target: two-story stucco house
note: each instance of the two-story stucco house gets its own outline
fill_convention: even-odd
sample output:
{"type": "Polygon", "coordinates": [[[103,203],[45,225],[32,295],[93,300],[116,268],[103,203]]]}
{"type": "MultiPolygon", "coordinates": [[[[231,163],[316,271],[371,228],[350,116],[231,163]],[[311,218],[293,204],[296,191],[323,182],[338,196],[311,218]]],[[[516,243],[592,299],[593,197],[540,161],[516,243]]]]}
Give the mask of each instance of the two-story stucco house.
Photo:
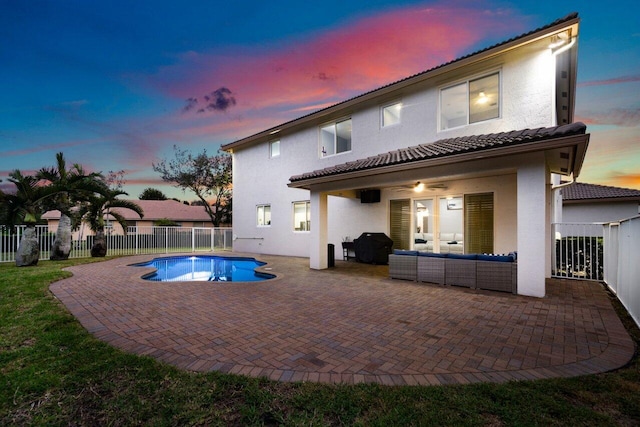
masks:
{"type": "Polygon", "coordinates": [[[383,232],[393,239],[395,248],[413,249],[417,245],[427,245],[434,253],[455,250],[466,253],[497,253],[518,252],[518,294],[545,296],[545,278],[550,276],[552,185],[559,182],[559,175],[578,177],[589,140],[584,124],[573,123],[579,19],[575,13],[548,25],[461,58],[223,146],[233,157],[234,209],[234,251],[309,257],[311,269],[328,268],[328,244],[339,248],[345,237],[355,238],[365,232],[383,232]]]}

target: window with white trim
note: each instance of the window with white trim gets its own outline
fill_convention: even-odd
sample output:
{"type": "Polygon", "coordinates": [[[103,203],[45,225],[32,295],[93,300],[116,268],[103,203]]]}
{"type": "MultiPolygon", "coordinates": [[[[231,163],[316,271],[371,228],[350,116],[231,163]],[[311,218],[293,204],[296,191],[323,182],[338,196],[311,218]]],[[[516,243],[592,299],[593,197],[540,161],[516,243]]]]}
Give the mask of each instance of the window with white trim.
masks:
{"type": "Polygon", "coordinates": [[[268,203],[264,205],[257,205],[257,227],[270,226],[271,224],[271,207],[268,203]]]}
{"type": "Polygon", "coordinates": [[[276,141],[271,141],[269,145],[270,147],[270,157],[272,158],[280,156],[280,140],[274,140],[276,141]]]}
{"type": "Polygon", "coordinates": [[[445,130],[500,117],[500,75],[498,71],[489,75],[463,82],[440,90],[440,119],[439,130],[445,130]]]}
{"type": "Polygon", "coordinates": [[[294,231],[310,231],[310,201],[302,201],[298,202],[293,202],[293,209],[294,231]]]}
{"type": "Polygon", "coordinates": [[[401,120],[402,102],[397,102],[392,104],[385,106],[381,108],[381,127],[387,127],[399,124],[401,120]]]}
{"type": "Polygon", "coordinates": [[[351,119],[345,119],[347,120],[340,121],[323,126],[320,129],[319,148],[321,157],[326,157],[345,152],[351,151],[351,144],[352,124],[351,119]]]}

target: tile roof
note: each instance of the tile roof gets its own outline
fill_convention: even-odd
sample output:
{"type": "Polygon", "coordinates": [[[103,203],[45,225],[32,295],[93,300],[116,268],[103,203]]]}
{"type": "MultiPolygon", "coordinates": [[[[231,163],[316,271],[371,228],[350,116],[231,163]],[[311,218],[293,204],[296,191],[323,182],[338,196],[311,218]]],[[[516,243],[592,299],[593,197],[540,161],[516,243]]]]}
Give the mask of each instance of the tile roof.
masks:
{"type": "MultiPolygon", "coordinates": [[[[210,222],[210,218],[202,206],[190,206],[174,200],[156,201],[158,200],[130,200],[140,206],[144,212],[143,220],[154,221],[152,220],[169,219],[175,221],[199,221],[210,222]]],[[[126,209],[115,208],[113,210],[118,212],[123,215],[126,220],[140,220],[139,216],[133,211],[126,209]]],[[[45,213],[42,217],[44,219],[58,219],[60,216],[60,211],[54,210],[45,213]]]]}
{"type": "Polygon", "coordinates": [[[561,137],[585,134],[587,126],[580,122],[565,125],[545,128],[519,130],[492,134],[466,136],[439,140],[435,142],[422,144],[385,153],[363,159],[337,165],[290,177],[290,183],[316,178],[401,164],[439,158],[444,158],[460,154],[483,151],[535,142],[539,142],[561,137]]]}
{"type": "MultiPolygon", "coordinates": [[[[211,221],[203,206],[191,206],[175,200],[167,200],[163,201],[153,200],[131,200],[142,208],[144,212],[144,220],[149,220],[170,219],[176,221],[211,221]]],[[[136,213],[126,209],[120,210],[115,208],[128,220],[139,219],[136,213]]]]}
{"type": "Polygon", "coordinates": [[[564,201],[590,200],[605,199],[635,199],[640,201],[640,190],[601,185],[576,182],[561,189],[562,197],[564,201]]]}
{"type": "Polygon", "coordinates": [[[337,103],[286,122],[245,138],[221,145],[221,150],[226,150],[242,144],[244,142],[266,133],[271,137],[273,136],[272,130],[281,128],[302,120],[306,118],[321,114],[327,111],[375,93],[402,83],[412,79],[427,75],[442,68],[446,67],[491,50],[505,46],[509,44],[562,24],[577,19],[579,15],[577,12],[573,12],[548,24],[498,43],[452,60],[421,72],[417,73],[350,98],[337,103]]]}

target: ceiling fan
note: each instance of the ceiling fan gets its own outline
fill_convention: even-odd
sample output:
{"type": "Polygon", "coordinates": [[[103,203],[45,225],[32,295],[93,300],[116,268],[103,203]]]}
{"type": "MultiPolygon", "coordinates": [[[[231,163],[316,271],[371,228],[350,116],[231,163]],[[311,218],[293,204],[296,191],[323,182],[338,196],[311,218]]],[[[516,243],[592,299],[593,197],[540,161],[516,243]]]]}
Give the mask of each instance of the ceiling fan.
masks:
{"type": "Polygon", "coordinates": [[[446,184],[442,183],[436,183],[426,184],[422,182],[418,181],[416,183],[405,185],[393,187],[396,191],[400,191],[413,190],[418,193],[427,190],[432,191],[441,190],[445,190],[448,188],[446,184]]]}

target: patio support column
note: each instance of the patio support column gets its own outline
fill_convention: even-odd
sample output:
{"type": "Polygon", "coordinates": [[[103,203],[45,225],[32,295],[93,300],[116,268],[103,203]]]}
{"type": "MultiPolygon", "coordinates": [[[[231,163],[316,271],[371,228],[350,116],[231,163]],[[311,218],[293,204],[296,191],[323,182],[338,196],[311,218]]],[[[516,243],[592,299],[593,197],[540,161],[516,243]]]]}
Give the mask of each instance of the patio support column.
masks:
{"type": "Polygon", "coordinates": [[[311,212],[310,225],[310,268],[315,269],[324,269],[328,268],[328,256],[327,252],[328,238],[328,197],[326,193],[318,192],[312,190],[310,196],[310,206],[311,212]]]}
{"type": "Polygon", "coordinates": [[[547,235],[548,229],[547,222],[549,210],[548,206],[548,175],[543,152],[529,155],[529,159],[520,166],[517,171],[517,235],[518,257],[518,294],[539,297],[545,297],[545,282],[547,261],[547,235]]]}

